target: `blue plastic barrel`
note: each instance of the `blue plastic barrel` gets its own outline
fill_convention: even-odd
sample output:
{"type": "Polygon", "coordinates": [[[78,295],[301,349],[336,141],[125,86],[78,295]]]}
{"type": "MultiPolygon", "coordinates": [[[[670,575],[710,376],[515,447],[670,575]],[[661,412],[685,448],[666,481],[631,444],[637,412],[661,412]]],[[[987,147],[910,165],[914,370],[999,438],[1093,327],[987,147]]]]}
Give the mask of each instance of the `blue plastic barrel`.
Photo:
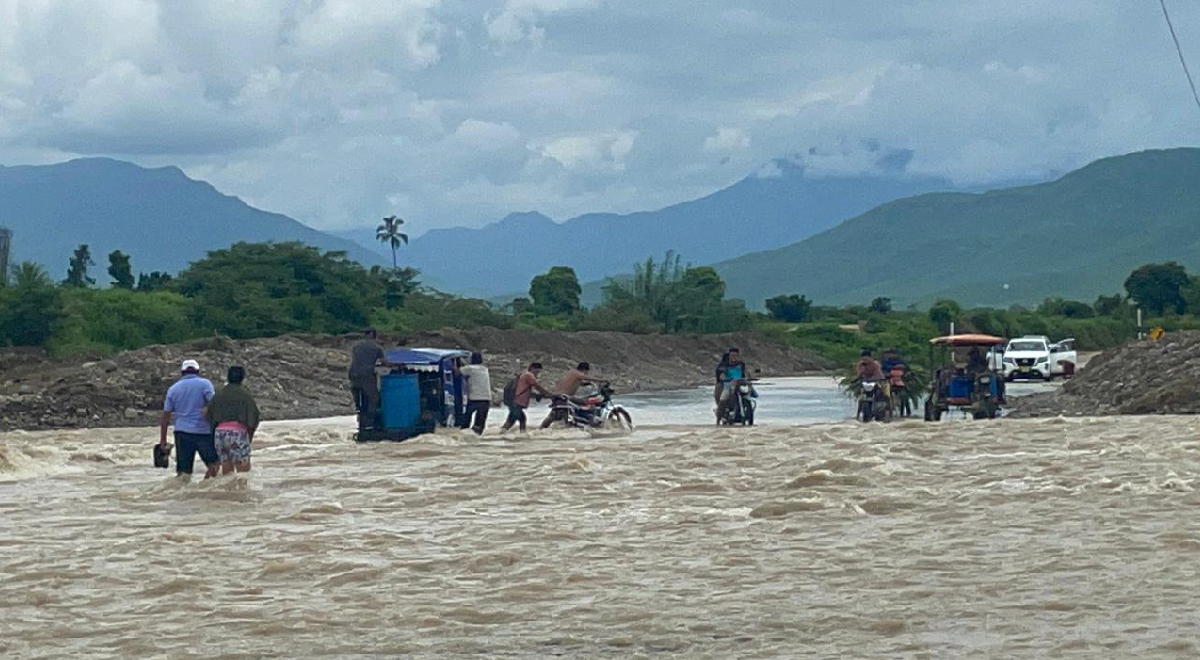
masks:
{"type": "Polygon", "coordinates": [[[381,379],[381,421],[384,429],[410,429],[416,426],[420,413],[420,401],[417,374],[388,374],[381,379]]]}
{"type": "Polygon", "coordinates": [[[970,377],[955,376],[950,382],[949,393],[949,398],[966,398],[970,397],[974,383],[970,377]]]}

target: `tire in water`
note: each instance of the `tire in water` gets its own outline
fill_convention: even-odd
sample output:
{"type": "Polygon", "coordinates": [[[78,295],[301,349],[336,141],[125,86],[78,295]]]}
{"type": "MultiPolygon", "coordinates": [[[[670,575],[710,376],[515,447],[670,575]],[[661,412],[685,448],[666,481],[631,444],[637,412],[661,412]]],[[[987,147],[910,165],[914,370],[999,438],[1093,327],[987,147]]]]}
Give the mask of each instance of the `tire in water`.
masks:
{"type": "Polygon", "coordinates": [[[609,413],[608,420],[608,425],[613,428],[617,428],[628,431],[633,431],[633,425],[631,417],[627,411],[623,409],[615,409],[609,413]]]}

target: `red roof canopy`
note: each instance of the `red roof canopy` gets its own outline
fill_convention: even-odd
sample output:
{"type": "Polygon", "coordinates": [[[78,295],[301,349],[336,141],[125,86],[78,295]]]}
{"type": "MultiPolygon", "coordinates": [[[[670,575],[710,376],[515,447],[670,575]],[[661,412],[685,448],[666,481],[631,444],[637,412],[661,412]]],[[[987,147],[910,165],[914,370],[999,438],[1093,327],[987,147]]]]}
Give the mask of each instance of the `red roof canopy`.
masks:
{"type": "Polygon", "coordinates": [[[962,346],[993,346],[1003,344],[1007,341],[1003,338],[984,334],[959,334],[934,338],[929,343],[937,345],[962,346]]]}

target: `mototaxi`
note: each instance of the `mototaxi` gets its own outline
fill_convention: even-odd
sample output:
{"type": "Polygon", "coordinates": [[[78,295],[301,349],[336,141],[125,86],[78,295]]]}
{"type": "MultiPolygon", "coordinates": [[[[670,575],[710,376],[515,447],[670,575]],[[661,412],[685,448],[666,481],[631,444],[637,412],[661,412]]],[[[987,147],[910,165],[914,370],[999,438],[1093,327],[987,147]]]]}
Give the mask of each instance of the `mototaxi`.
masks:
{"type": "Polygon", "coordinates": [[[398,365],[380,379],[380,400],[377,420],[373,428],[359,427],[354,439],[359,442],[384,441],[402,441],[452,424],[456,405],[455,378],[456,361],[470,358],[470,352],[457,349],[431,348],[397,348],[384,351],[388,363],[398,365]]]}
{"type": "Polygon", "coordinates": [[[945,413],[953,409],[961,410],[977,419],[991,419],[999,415],[1004,403],[1004,376],[987,357],[990,350],[1005,343],[1004,338],[983,334],[958,334],[932,338],[930,342],[930,371],[933,375],[930,386],[930,392],[925,402],[924,417],[926,421],[939,421],[945,413]],[[979,358],[972,363],[971,353],[978,350],[979,358]]]}

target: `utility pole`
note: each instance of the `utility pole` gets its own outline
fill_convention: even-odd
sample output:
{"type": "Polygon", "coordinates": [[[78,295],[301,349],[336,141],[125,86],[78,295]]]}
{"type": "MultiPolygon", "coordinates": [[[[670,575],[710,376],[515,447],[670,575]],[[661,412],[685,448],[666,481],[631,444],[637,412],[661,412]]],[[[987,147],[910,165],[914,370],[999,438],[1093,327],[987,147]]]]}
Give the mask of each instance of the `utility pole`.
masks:
{"type": "Polygon", "coordinates": [[[0,286],[6,286],[8,281],[9,267],[9,256],[11,247],[12,235],[12,231],[0,225],[0,286]]]}

